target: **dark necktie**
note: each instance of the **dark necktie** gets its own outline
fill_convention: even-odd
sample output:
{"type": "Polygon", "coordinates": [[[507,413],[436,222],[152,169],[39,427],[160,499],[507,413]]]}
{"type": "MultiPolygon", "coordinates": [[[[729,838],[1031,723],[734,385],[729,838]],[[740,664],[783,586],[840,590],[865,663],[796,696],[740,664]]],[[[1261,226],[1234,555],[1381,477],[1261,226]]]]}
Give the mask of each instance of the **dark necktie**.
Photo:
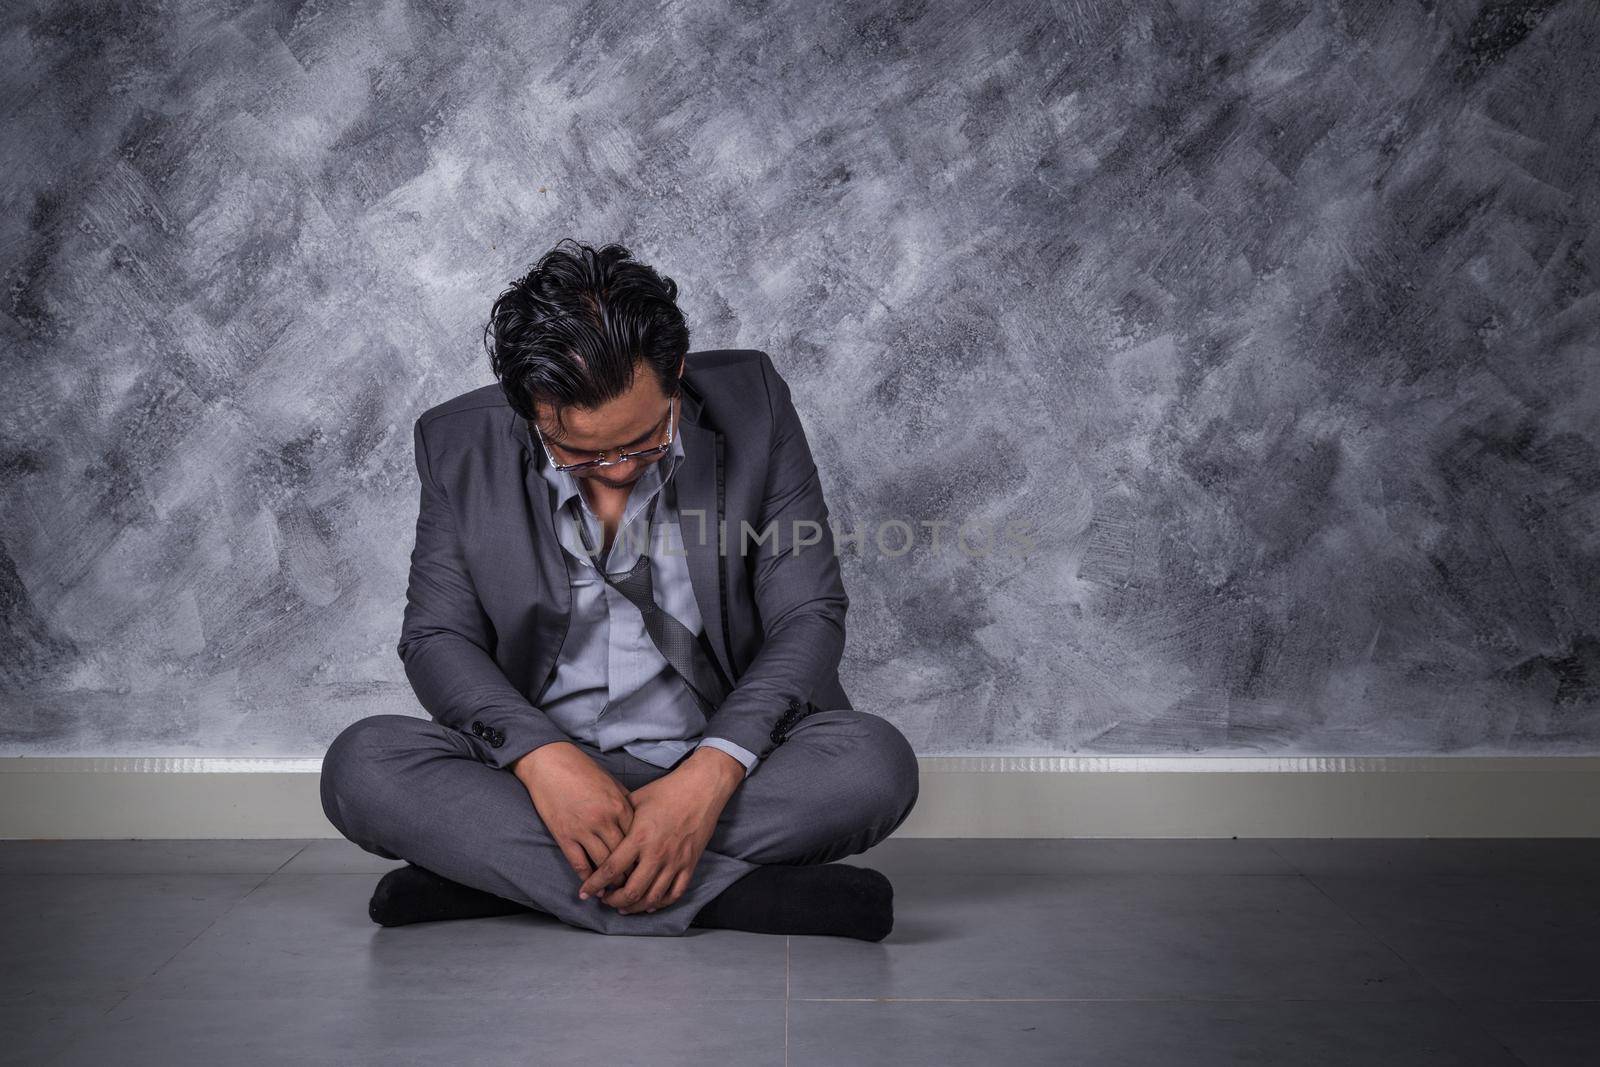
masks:
{"type": "MultiPolygon", "coordinates": [[[[700,703],[703,713],[709,718],[727,696],[728,689],[702,641],[677,619],[662,609],[654,597],[648,533],[657,500],[661,494],[674,488],[669,477],[666,484],[652,499],[647,512],[645,546],[633,568],[624,576],[617,578],[607,572],[602,564],[596,565],[601,576],[639,609],[648,634],[664,658],[684,679],[700,703]]],[[[580,513],[578,526],[593,559],[595,551],[580,513]]]]}

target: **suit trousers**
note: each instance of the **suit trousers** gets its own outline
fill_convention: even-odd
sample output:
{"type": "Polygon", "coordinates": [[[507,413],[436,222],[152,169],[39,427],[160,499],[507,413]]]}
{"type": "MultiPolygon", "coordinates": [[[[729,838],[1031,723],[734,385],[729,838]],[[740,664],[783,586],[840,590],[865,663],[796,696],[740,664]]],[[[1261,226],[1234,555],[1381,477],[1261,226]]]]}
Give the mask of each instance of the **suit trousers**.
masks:
{"type": "MultiPolygon", "coordinates": [[[[890,835],[912,810],[919,792],[918,764],[910,744],[893,724],[870,712],[841,709],[816,711],[798,720],[731,796],[681,898],[652,913],[622,914],[598,899],[578,900],[579,877],[546,829],[524,785],[511,772],[488,763],[483,741],[428,719],[398,714],[380,714],[353,722],[333,740],[323,762],[320,787],[324,812],[340,833],[366,851],[388,859],[403,859],[450,879],[542,911],[570,925],[604,933],[663,936],[685,934],[694,915],[733,882],[761,864],[821,864],[864,851],[890,835]]],[[[571,741],[628,789],[635,789],[670,772],[617,749],[606,753],[584,741],[571,741]]]]}

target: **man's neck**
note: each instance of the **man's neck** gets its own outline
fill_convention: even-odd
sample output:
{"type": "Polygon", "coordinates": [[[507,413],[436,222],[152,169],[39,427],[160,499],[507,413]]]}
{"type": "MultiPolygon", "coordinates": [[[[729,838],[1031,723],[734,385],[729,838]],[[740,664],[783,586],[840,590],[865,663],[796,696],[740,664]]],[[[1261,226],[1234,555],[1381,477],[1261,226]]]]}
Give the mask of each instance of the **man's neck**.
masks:
{"type": "Polygon", "coordinates": [[[592,510],[598,515],[605,515],[618,510],[624,506],[631,493],[631,486],[619,489],[597,485],[587,479],[580,483],[580,490],[592,510]]]}

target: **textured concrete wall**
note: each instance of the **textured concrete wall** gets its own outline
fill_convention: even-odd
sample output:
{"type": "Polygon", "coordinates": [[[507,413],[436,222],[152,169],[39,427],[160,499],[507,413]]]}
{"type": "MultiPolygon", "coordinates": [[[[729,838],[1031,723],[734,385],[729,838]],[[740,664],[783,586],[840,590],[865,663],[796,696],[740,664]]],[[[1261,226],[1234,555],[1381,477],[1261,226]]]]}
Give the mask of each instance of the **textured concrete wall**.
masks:
{"type": "Polygon", "coordinates": [[[4,134],[0,434],[0,754],[317,754],[342,724],[375,711],[417,711],[395,652],[416,500],[409,420],[431,403],[492,380],[476,335],[498,288],[560,236],[622,241],[680,281],[697,348],[764,347],[792,382],[840,525],[914,541],[845,557],[852,607],[844,681],[859,705],[900,723],[922,754],[1097,752],[1371,753],[1600,751],[1600,295],[1600,10],[1595,4],[1098,2],[617,4],[169,5],[159,14],[64,3],[7,6],[0,44],[4,134]],[[1032,524],[1033,555],[951,546],[961,522],[1032,524]]]}

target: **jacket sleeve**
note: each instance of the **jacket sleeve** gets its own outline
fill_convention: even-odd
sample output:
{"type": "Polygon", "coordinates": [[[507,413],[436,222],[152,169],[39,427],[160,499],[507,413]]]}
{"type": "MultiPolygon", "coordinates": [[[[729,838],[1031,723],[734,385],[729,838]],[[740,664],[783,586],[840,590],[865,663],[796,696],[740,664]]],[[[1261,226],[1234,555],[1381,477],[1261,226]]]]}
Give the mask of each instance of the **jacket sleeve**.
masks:
{"type": "Polygon", "coordinates": [[[485,762],[504,769],[528,752],[550,742],[571,739],[557,724],[513,686],[490,654],[495,642],[492,624],[484,611],[467,569],[449,501],[433,477],[420,419],[414,424],[414,446],[421,493],[401,636],[397,650],[417,698],[434,721],[466,733],[485,762]]]}
{"type": "Polygon", "coordinates": [[[727,530],[728,550],[754,556],[753,594],[764,629],[763,647],[717,710],[708,719],[704,736],[719,738],[764,756],[782,740],[784,725],[798,717],[819,679],[839,665],[845,644],[845,618],[848,605],[828,513],[816,467],[788,387],[765,352],[761,361],[773,426],[763,505],[756,530],[727,530]]]}

